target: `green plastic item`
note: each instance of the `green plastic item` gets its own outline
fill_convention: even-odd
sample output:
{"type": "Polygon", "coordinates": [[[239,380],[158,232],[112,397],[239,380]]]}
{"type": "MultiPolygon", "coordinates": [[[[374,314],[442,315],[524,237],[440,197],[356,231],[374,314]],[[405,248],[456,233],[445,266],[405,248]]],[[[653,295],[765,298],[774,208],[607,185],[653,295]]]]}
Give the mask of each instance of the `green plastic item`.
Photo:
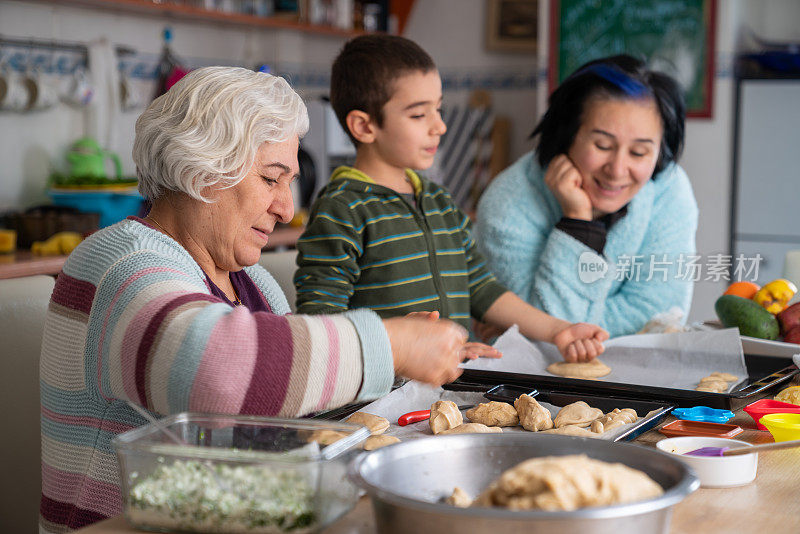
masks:
{"type": "Polygon", "coordinates": [[[722,324],[726,327],[738,327],[741,335],[763,339],[774,340],[779,336],[779,325],[776,317],[752,300],[733,295],[723,295],[716,300],[715,310],[722,324]]]}
{"type": "Polygon", "coordinates": [[[74,177],[99,178],[106,178],[105,163],[106,158],[111,158],[114,164],[115,172],[118,179],[122,177],[122,166],[119,157],[114,153],[104,150],[97,141],[89,137],[85,137],[78,140],[71,146],[66,155],[66,158],[70,166],[69,174],[74,177]]]}

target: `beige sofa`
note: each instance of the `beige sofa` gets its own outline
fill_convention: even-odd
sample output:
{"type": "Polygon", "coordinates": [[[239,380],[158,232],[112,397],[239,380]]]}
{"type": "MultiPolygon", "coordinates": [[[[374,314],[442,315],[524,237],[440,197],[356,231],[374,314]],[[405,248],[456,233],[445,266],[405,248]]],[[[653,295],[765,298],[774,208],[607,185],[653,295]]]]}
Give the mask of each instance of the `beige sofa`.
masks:
{"type": "Polygon", "coordinates": [[[0,487],[0,532],[29,533],[38,531],[38,511],[41,492],[39,360],[45,315],[55,279],[49,276],[32,276],[0,280],[0,378],[0,405],[2,409],[3,432],[0,438],[0,456],[3,466],[0,487]]]}

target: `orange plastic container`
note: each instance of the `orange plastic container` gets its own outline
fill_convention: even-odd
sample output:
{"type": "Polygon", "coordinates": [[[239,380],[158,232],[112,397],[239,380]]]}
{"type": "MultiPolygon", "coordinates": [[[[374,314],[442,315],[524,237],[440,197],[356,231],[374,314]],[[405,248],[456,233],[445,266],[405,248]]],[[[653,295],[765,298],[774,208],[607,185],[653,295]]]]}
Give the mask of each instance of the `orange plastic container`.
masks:
{"type": "Polygon", "coordinates": [[[731,438],[744,431],[739,425],[684,420],[676,420],[660,428],[659,432],[669,437],[694,436],[705,436],[723,438],[731,438]]]}
{"type": "Polygon", "coordinates": [[[756,423],[758,430],[769,430],[758,421],[765,415],[775,413],[785,413],[800,414],[800,406],[794,404],[777,401],[770,399],[761,399],[746,406],[742,409],[751,416],[756,423]]]}

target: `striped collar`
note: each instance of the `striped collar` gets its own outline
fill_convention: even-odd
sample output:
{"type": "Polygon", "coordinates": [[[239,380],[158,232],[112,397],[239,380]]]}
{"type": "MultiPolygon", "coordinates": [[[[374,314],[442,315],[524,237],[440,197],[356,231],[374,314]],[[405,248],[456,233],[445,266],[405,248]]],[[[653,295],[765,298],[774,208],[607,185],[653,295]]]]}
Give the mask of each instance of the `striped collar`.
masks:
{"type": "MultiPolygon", "coordinates": [[[[330,179],[331,182],[340,179],[346,178],[363,182],[380,185],[373,179],[361,171],[352,167],[346,166],[340,166],[334,170],[330,179]]],[[[418,175],[411,169],[405,169],[406,175],[414,190],[414,195],[419,195],[423,188],[422,182],[418,175]]]]}

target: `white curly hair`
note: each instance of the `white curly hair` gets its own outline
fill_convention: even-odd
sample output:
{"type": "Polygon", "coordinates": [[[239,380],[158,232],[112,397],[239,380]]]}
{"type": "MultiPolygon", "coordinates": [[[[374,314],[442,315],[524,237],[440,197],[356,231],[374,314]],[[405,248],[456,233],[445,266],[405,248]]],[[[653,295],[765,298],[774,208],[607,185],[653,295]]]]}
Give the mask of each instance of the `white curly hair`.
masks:
{"type": "Polygon", "coordinates": [[[205,202],[209,200],[202,195],[204,188],[215,186],[223,188],[236,185],[252,167],[259,147],[264,143],[282,142],[295,135],[302,137],[308,131],[309,123],[306,107],[301,98],[283,78],[242,68],[217,66],[197,69],[186,75],[165,94],[154,100],[136,121],[133,157],[137,170],[139,193],[152,202],[167,191],[178,191],[205,202]]]}

